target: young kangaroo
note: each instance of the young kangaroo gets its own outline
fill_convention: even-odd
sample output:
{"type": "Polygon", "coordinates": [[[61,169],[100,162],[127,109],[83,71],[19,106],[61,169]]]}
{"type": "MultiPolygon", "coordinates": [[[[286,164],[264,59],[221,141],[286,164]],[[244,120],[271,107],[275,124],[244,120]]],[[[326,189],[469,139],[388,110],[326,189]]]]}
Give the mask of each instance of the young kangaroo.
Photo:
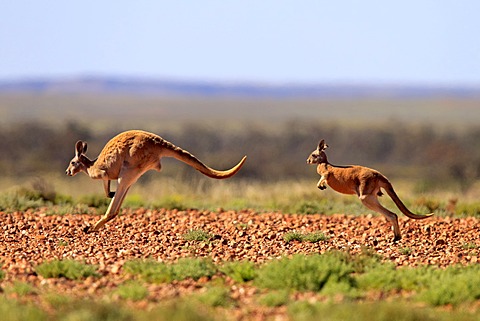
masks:
{"type": "Polygon", "coordinates": [[[330,164],[324,151],[328,146],[322,138],[316,150],[311,153],[307,160],[307,164],[317,164],[317,172],[321,177],[317,185],[318,189],[325,190],[327,184],[334,190],[340,193],[347,194],[356,194],[363,204],[370,209],[384,215],[389,222],[393,225],[394,233],[394,241],[401,240],[401,235],[397,215],[382,206],[379,202],[377,197],[383,195],[380,189],[383,188],[392,199],[401,212],[411,219],[424,219],[433,215],[433,213],[426,215],[418,215],[411,212],[402,202],[397,195],[388,179],[378,171],[362,166],[337,166],[330,164]]]}
{"type": "Polygon", "coordinates": [[[139,130],[132,130],[118,134],[107,143],[96,159],[90,160],[85,154],[87,150],[87,143],[79,140],[75,146],[75,155],[66,170],[66,175],[73,176],[80,172],[85,172],[90,178],[103,180],[106,196],[112,199],[104,216],[92,227],[86,227],[84,231],[88,233],[97,231],[109,221],[116,217],[123,201],[130,187],[148,170],[161,170],[161,157],[173,157],[191,166],[210,178],[222,179],[230,177],[238,172],[246,160],[246,156],[234,167],[225,171],[217,171],[207,166],[190,153],[174,145],[155,134],[139,130]],[[110,192],[110,180],[118,180],[117,192],[110,192]]]}

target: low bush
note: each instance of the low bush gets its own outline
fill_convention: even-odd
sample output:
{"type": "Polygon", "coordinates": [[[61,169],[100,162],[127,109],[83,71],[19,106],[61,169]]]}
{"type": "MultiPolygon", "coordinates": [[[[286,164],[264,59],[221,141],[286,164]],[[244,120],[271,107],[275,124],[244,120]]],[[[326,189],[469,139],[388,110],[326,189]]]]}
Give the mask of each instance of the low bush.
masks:
{"type": "Polygon", "coordinates": [[[308,256],[302,255],[295,255],[291,258],[284,258],[270,262],[261,267],[258,271],[258,276],[254,279],[255,284],[262,288],[277,290],[288,289],[302,291],[313,291],[317,292],[334,283],[340,283],[345,284],[345,288],[350,289],[354,284],[354,280],[352,276],[353,268],[352,264],[346,259],[346,256],[338,252],[331,252],[321,255],[312,255],[308,256]]]}
{"type": "Polygon", "coordinates": [[[256,268],[254,263],[249,261],[234,261],[225,263],[219,268],[220,272],[221,272],[230,277],[235,281],[241,283],[250,281],[254,279],[256,275],[256,268]]]}
{"type": "Polygon", "coordinates": [[[91,276],[97,277],[96,266],[90,265],[73,260],[67,259],[69,260],[54,260],[47,262],[41,263],[40,265],[36,266],[35,271],[40,275],[45,278],[58,278],[63,277],[68,279],[75,280],[82,279],[91,276]]]}
{"type": "Polygon", "coordinates": [[[152,283],[160,283],[169,282],[173,280],[173,276],[169,265],[151,260],[131,260],[133,261],[128,261],[123,265],[123,269],[126,273],[139,276],[147,282],[152,283]]]}
{"type": "Polygon", "coordinates": [[[183,258],[174,264],[169,264],[148,260],[141,260],[127,261],[123,267],[126,272],[134,275],[138,275],[147,282],[156,283],[160,283],[169,282],[173,280],[183,280],[189,278],[196,280],[202,277],[211,278],[217,271],[217,269],[211,260],[198,258],[183,258]]]}
{"type": "Polygon", "coordinates": [[[191,229],[193,230],[190,230],[186,233],[182,235],[183,239],[187,241],[203,241],[205,242],[210,240],[213,236],[207,232],[206,232],[202,230],[197,230],[191,229]]]}
{"type": "Polygon", "coordinates": [[[181,280],[185,279],[190,278],[197,280],[203,277],[211,278],[217,271],[216,267],[210,259],[202,258],[183,258],[178,260],[176,264],[171,265],[173,275],[173,279],[177,280],[181,280]]]}
{"type": "Polygon", "coordinates": [[[451,320],[460,321],[472,321],[476,320],[476,316],[458,311],[445,313],[445,311],[439,311],[428,308],[417,307],[398,302],[360,303],[343,303],[339,304],[327,303],[310,303],[306,301],[298,301],[288,305],[288,313],[292,321],[311,321],[318,320],[321,315],[321,320],[330,321],[342,321],[346,320],[353,321],[445,321],[451,320]]]}
{"type": "Polygon", "coordinates": [[[133,282],[128,282],[121,285],[116,289],[115,293],[119,295],[121,298],[130,300],[135,301],[137,301],[145,299],[148,295],[148,289],[142,284],[138,282],[132,281],[133,282]]]}
{"type": "Polygon", "coordinates": [[[327,237],[323,232],[318,231],[304,234],[296,231],[291,231],[293,232],[288,232],[283,236],[284,242],[289,243],[293,241],[297,241],[302,242],[304,241],[312,243],[316,243],[321,241],[325,241],[329,239],[328,235],[327,237]]]}
{"type": "Polygon", "coordinates": [[[260,296],[258,300],[260,304],[270,307],[276,307],[286,305],[289,301],[289,291],[287,290],[278,290],[276,291],[271,291],[260,296]]]}
{"type": "Polygon", "coordinates": [[[230,296],[228,288],[217,286],[207,288],[205,292],[197,294],[194,296],[201,304],[206,305],[212,307],[227,307],[231,306],[235,303],[230,296]]]}

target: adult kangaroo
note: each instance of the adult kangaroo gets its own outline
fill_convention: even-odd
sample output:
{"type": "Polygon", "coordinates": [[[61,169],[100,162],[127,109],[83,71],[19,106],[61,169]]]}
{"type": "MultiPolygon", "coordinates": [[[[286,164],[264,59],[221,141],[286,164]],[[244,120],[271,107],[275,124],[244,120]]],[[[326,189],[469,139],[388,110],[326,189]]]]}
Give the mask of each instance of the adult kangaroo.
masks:
{"type": "Polygon", "coordinates": [[[129,130],[121,133],[111,139],[104,147],[96,159],[92,160],[85,155],[87,151],[87,143],[79,140],[75,145],[75,155],[66,170],[66,175],[73,176],[80,172],[85,172],[90,178],[103,180],[106,196],[112,199],[104,216],[92,227],[86,227],[84,231],[88,233],[97,231],[109,221],[115,218],[118,214],[122,203],[130,187],[146,172],[150,170],[161,171],[161,157],[173,157],[191,166],[206,176],[217,179],[223,179],[228,178],[236,174],[244,164],[246,156],[235,166],[229,170],[221,171],[213,169],[204,164],[189,152],[178,147],[155,134],[140,130],[129,130]],[[117,180],[117,192],[110,192],[110,180],[117,180]]]}
{"type": "Polygon", "coordinates": [[[345,194],[356,194],[363,204],[370,209],[384,215],[388,221],[392,224],[394,231],[394,241],[401,240],[401,234],[398,222],[398,218],[396,214],[383,207],[378,200],[378,196],[383,196],[381,189],[385,190],[403,214],[412,219],[426,219],[434,214],[420,215],[412,213],[402,202],[394,190],[392,185],[386,177],[376,170],[361,166],[356,165],[344,166],[338,166],[330,164],[324,151],[328,146],[323,139],[319,142],[317,149],[312,152],[307,160],[307,164],[317,164],[317,172],[321,177],[317,185],[319,189],[324,190],[327,185],[337,192],[345,194]]]}

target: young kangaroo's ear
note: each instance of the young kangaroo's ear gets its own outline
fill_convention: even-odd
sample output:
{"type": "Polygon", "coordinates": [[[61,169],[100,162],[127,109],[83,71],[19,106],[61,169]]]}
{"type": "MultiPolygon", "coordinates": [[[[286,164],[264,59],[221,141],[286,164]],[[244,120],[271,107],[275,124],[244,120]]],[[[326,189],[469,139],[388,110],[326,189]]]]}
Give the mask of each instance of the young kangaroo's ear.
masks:
{"type": "Polygon", "coordinates": [[[87,149],[87,143],[79,140],[76,144],[75,146],[75,150],[76,156],[79,156],[85,153],[87,149]]]}

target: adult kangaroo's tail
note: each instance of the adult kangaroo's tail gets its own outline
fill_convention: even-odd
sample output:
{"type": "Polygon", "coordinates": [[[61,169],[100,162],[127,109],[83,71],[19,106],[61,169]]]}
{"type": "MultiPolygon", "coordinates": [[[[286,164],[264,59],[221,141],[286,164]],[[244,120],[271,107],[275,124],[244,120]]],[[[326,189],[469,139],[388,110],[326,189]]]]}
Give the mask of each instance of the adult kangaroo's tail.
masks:
{"type": "Polygon", "coordinates": [[[401,212],[408,217],[414,219],[425,219],[435,214],[433,213],[428,214],[424,215],[420,215],[413,213],[405,206],[396,193],[393,188],[393,187],[389,181],[385,181],[382,187],[384,188],[387,193],[392,199],[401,212]]]}
{"type": "Polygon", "coordinates": [[[175,158],[191,166],[205,175],[212,178],[219,179],[223,179],[228,178],[236,174],[240,169],[243,165],[246,160],[246,156],[244,156],[240,162],[232,168],[227,170],[221,171],[213,169],[203,163],[193,155],[189,152],[171,144],[169,145],[169,152],[165,155],[167,156],[175,158]]]}

